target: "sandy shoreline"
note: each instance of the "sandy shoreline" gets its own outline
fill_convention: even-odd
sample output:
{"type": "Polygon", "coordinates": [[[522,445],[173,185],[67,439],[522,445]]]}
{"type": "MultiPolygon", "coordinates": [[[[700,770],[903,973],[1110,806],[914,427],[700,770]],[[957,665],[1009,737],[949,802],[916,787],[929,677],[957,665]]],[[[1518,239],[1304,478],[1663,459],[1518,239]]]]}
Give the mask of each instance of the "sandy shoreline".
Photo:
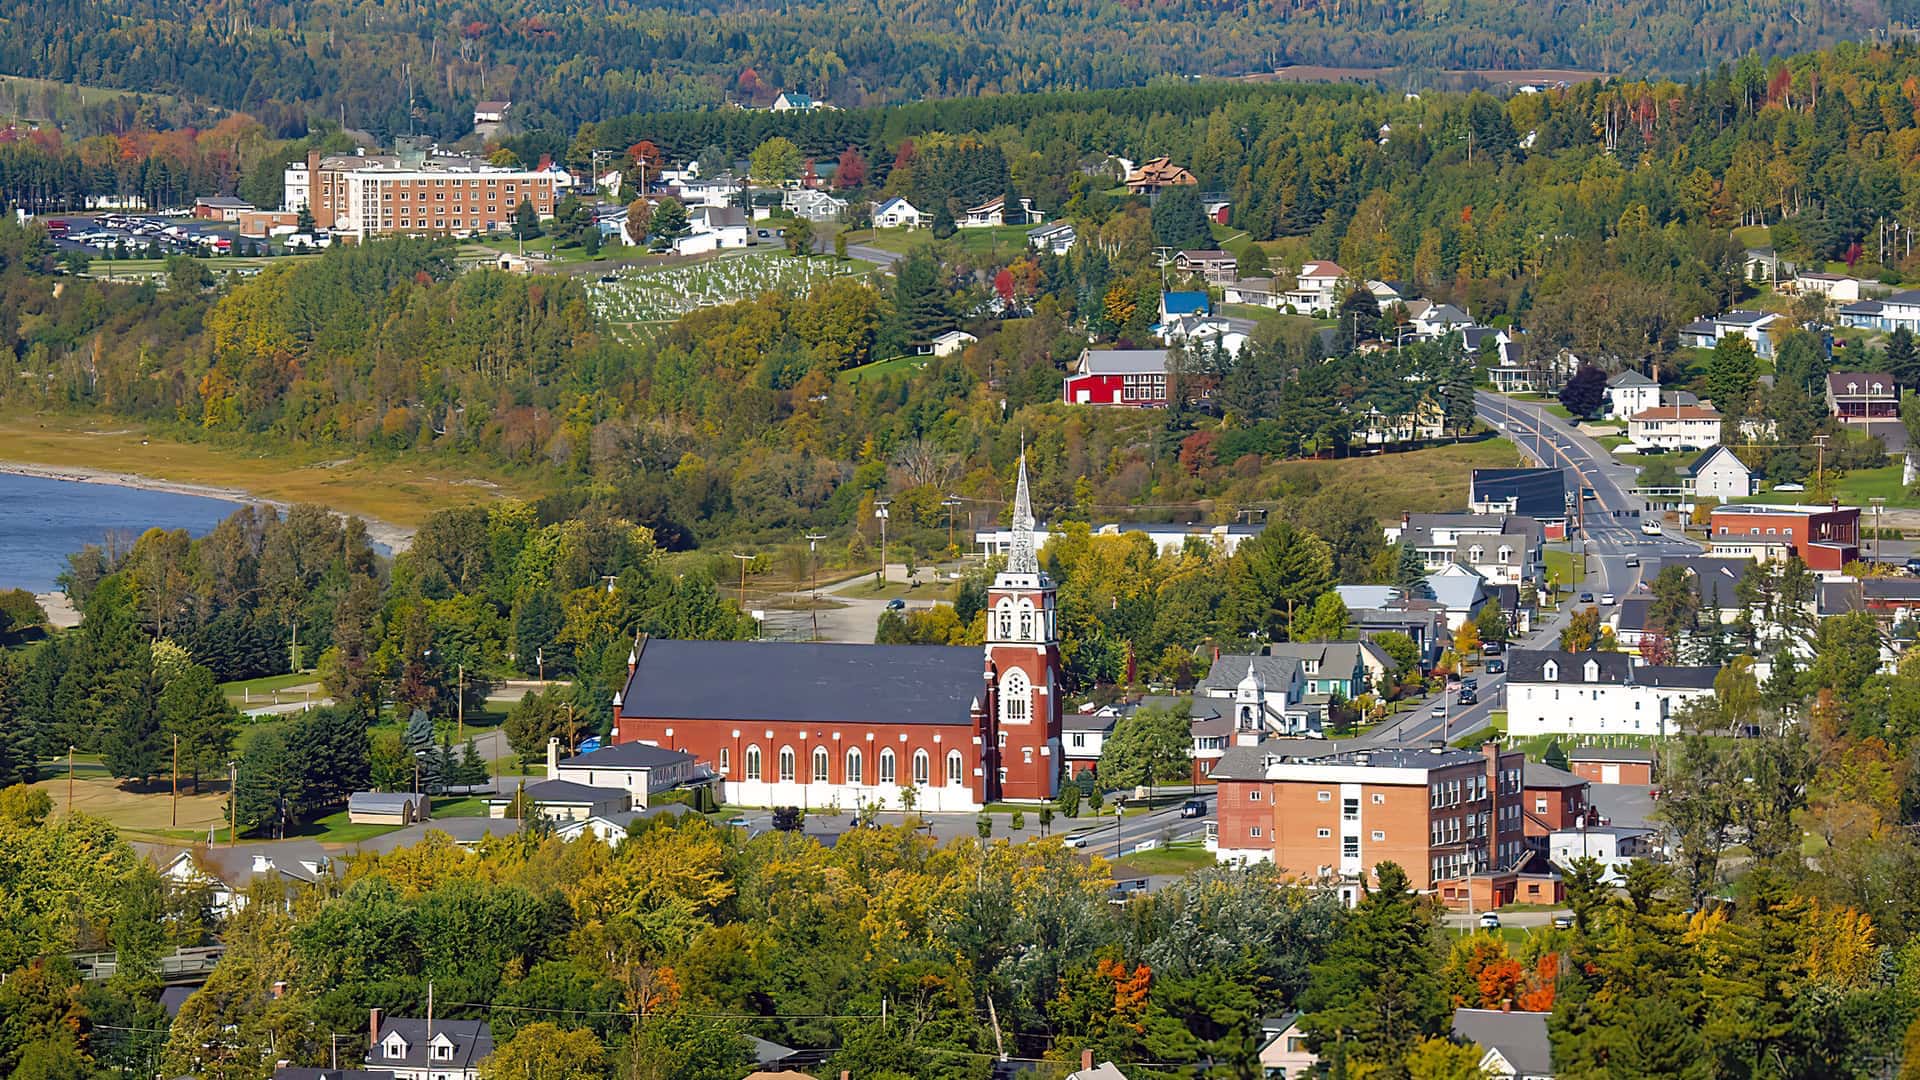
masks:
{"type": "MultiPolygon", "coordinates": [[[[55,480],[108,485],[158,492],[215,498],[238,503],[270,506],[283,511],[293,505],[283,501],[262,497],[242,489],[173,481],[108,470],[74,466],[51,466],[0,460],[0,473],[55,480]]],[[[361,515],[352,515],[335,510],[336,515],[359,517],[365,524],[372,541],[394,553],[402,552],[408,548],[414,535],[413,529],[361,515]]]]}

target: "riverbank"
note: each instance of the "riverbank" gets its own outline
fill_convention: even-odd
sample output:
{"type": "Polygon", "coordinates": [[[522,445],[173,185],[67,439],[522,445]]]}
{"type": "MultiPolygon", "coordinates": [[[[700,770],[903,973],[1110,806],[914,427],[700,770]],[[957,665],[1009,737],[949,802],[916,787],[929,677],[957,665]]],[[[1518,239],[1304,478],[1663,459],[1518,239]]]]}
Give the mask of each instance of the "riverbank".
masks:
{"type": "MultiPolygon", "coordinates": [[[[263,497],[239,488],[170,480],[96,468],[73,466],[48,466],[24,462],[0,460],[0,473],[52,480],[116,486],[146,491],[213,498],[243,504],[269,505],[283,511],[293,505],[285,501],[263,497]]],[[[359,515],[365,523],[369,536],[375,543],[393,552],[404,551],[410,545],[415,529],[359,515]]],[[[346,511],[334,510],[335,514],[347,515],[346,511]]]]}

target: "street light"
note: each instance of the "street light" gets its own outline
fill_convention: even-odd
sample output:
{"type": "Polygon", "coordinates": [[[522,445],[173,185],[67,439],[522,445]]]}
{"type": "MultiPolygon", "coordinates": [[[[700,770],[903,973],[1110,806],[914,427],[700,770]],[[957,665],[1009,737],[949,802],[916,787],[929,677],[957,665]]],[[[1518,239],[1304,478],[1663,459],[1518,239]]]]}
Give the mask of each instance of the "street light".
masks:
{"type": "Polygon", "coordinates": [[[878,575],[880,583],[884,585],[886,581],[886,567],[887,547],[886,534],[889,517],[890,500],[876,500],[874,514],[880,525],[881,539],[879,557],[879,570],[878,575]]]}
{"type": "Polygon", "coordinates": [[[1121,852],[1121,829],[1123,817],[1123,800],[1117,797],[1114,804],[1116,825],[1115,840],[1115,858],[1119,859],[1121,852]]]}
{"type": "MultiPolygon", "coordinates": [[[[809,544],[811,579],[811,599],[810,610],[812,626],[812,640],[818,641],[818,571],[816,551],[818,541],[826,538],[826,534],[815,534],[809,533],[804,535],[809,544]]],[[[884,550],[882,556],[882,567],[884,573],[884,550]]]]}

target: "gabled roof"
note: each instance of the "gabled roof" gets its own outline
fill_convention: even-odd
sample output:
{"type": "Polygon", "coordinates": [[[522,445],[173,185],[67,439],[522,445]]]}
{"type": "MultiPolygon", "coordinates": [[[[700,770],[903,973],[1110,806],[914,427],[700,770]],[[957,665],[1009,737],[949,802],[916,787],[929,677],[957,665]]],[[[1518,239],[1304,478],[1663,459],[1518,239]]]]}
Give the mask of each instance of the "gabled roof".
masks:
{"type": "Polygon", "coordinates": [[[1676,405],[1661,405],[1641,411],[1630,418],[1630,422],[1696,421],[1705,422],[1720,422],[1723,416],[1714,409],[1702,406],[1676,405]]]}
{"type": "Polygon", "coordinates": [[[659,768],[695,761],[694,755],[639,742],[631,742],[605,746],[592,752],[570,757],[558,763],[564,768],[659,768]]]}
{"type": "Polygon", "coordinates": [[[1268,693],[1282,691],[1291,686],[1303,670],[1300,660],[1294,657],[1222,653],[1213,664],[1207,676],[1196,685],[1196,694],[1222,691],[1230,695],[1245,678],[1251,668],[1268,693]]]}
{"type": "Polygon", "coordinates": [[[1752,470],[1729,448],[1723,445],[1717,445],[1702,452],[1677,471],[1682,475],[1689,476],[1697,475],[1699,471],[1717,456],[1725,454],[1743,471],[1750,475],[1752,470]]]}
{"type": "Polygon", "coordinates": [[[965,724],[971,720],[971,703],[982,691],[982,658],[978,647],[649,639],[639,652],[636,668],[624,688],[620,716],[665,719],[774,720],[814,723],[853,723],[965,724]]]}
{"type": "Polygon", "coordinates": [[[1838,309],[1841,315],[1880,315],[1884,309],[1884,304],[1877,300],[1861,300],[1844,305],[1838,309]]]}
{"type": "Polygon", "coordinates": [[[1567,789],[1589,786],[1589,781],[1573,774],[1552,766],[1537,762],[1528,761],[1523,764],[1523,787],[1528,788],[1555,789],[1567,789]]]}
{"type": "Polygon", "coordinates": [[[1518,1076],[1553,1076],[1552,1048],[1548,1030],[1548,1014],[1462,1008],[1455,1011],[1451,1031],[1456,1038],[1476,1044],[1484,1050],[1497,1051],[1518,1076]]]}
{"type": "Polygon", "coordinates": [[[424,1019],[391,1017],[382,1019],[378,1033],[367,1053],[366,1064],[381,1069],[402,1068],[459,1070],[476,1066],[493,1052],[493,1041],[489,1025],[484,1021],[437,1020],[430,1022],[424,1019]],[[431,1043],[443,1037],[453,1044],[453,1058],[435,1061],[429,1056],[431,1043]],[[396,1058],[384,1056],[383,1049],[388,1036],[396,1032],[407,1045],[404,1056],[396,1058]]]}
{"type": "Polygon", "coordinates": [[[1631,388],[1657,386],[1656,382],[1635,369],[1626,369],[1616,373],[1607,380],[1607,387],[1612,388],[1631,388]]]}
{"type": "Polygon", "coordinates": [[[1630,683],[1632,663],[1628,655],[1616,652],[1592,651],[1575,653],[1557,649],[1547,650],[1511,649],[1507,663],[1507,680],[1509,684],[1556,682],[1566,684],[1586,684],[1585,667],[1590,660],[1598,666],[1596,684],[1616,685],[1630,683]],[[1553,677],[1549,678],[1546,668],[1551,663],[1554,667],[1553,677]]]}
{"type": "Polygon", "coordinates": [[[1076,374],[1087,375],[1142,374],[1163,373],[1167,367],[1167,350],[1135,349],[1088,349],[1083,353],[1076,374]]]}
{"type": "Polygon", "coordinates": [[[1347,271],[1335,262],[1324,260],[1304,262],[1297,277],[1345,277],[1349,276],[1347,271]]]}
{"type": "Polygon", "coordinates": [[[913,205],[903,198],[896,196],[883,200],[875,209],[875,215],[883,214],[897,206],[918,214],[919,212],[913,205]]]}
{"type": "MultiPolygon", "coordinates": [[[[530,784],[524,789],[527,799],[535,803],[547,803],[563,805],[588,805],[632,797],[625,789],[596,787],[560,779],[553,779],[530,784]]],[[[516,792],[508,791],[489,797],[489,802],[509,801],[516,797],[516,792]]]]}
{"type": "Polygon", "coordinates": [[[1449,609],[1470,610],[1484,599],[1484,579],[1477,575],[1431,574],[1425,580],[1436,601],[1449,609]]]}
{"type": "Polygon", "coordinates": [[[1896,397],[1898,388],[1894,378],[1890,373],[1874,372],[1834,372],[1827,376],[1828,391],[1835,396],[1852,396],[1856,395],[1896,397]],[[1877,392],[1872,388],[1877,383],[1880,388],[1877,392]]]}

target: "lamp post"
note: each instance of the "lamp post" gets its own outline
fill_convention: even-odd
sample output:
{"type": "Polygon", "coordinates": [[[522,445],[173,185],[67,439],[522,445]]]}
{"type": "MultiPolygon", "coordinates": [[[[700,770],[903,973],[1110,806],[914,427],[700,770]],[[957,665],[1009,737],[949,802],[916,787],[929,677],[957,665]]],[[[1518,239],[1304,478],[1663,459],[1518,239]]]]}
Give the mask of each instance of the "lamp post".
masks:
{"type": "Polygon", "coordinates": [[[879,521],[881,537],[878,579],[883,586],[886,582],[887,532],[887,527],[890,516],[890,500],[881,499],[875,502],[874,516],[879,521]]]}
{"type": "Polygon", "coordinates": [[[1887,500],[1883,497],[1870,497],[1869,502],[1873,510],[1874,532],[1869,556],[1870,560],[1877,559],[1880,534],[1881,511],[1887,500]]]}
{"type": "Polygon", "coordinates": [[[1114,804],[1116,828],[1115,837],[1115,858],[1119,859],[1121,851],[1121,829],[1123,818],[1123,800],[1117,797],[1114,804]]]}
{"type": "Polygon", "coordinates": [[[228,846],[233,846],[237,833],[237,761],[230,761],[228,765],[230,776],[229,801],[230,811],[230,826],[228,846]]]}
{"type": "Polygon", "coordinates": [[[732,557],[739,561],[740,567],[739,606],[742,611],[746,611],[745,596],[745,590],[748,568],[754,557],[750,554],[732,553],[732,557]]]}
{"type": "MultiPolygon", "coordinates": [[[[826,538],[825,534],[815,534],[809,533],[804,535],[809,544],[811,580],[811,596],[810,611],[812,627],[812,640],[818,641],[818,585],[817,542],[826,538]]],[[[882,555],[882,568],[884,572],[884,549],[882,555]]]]}

